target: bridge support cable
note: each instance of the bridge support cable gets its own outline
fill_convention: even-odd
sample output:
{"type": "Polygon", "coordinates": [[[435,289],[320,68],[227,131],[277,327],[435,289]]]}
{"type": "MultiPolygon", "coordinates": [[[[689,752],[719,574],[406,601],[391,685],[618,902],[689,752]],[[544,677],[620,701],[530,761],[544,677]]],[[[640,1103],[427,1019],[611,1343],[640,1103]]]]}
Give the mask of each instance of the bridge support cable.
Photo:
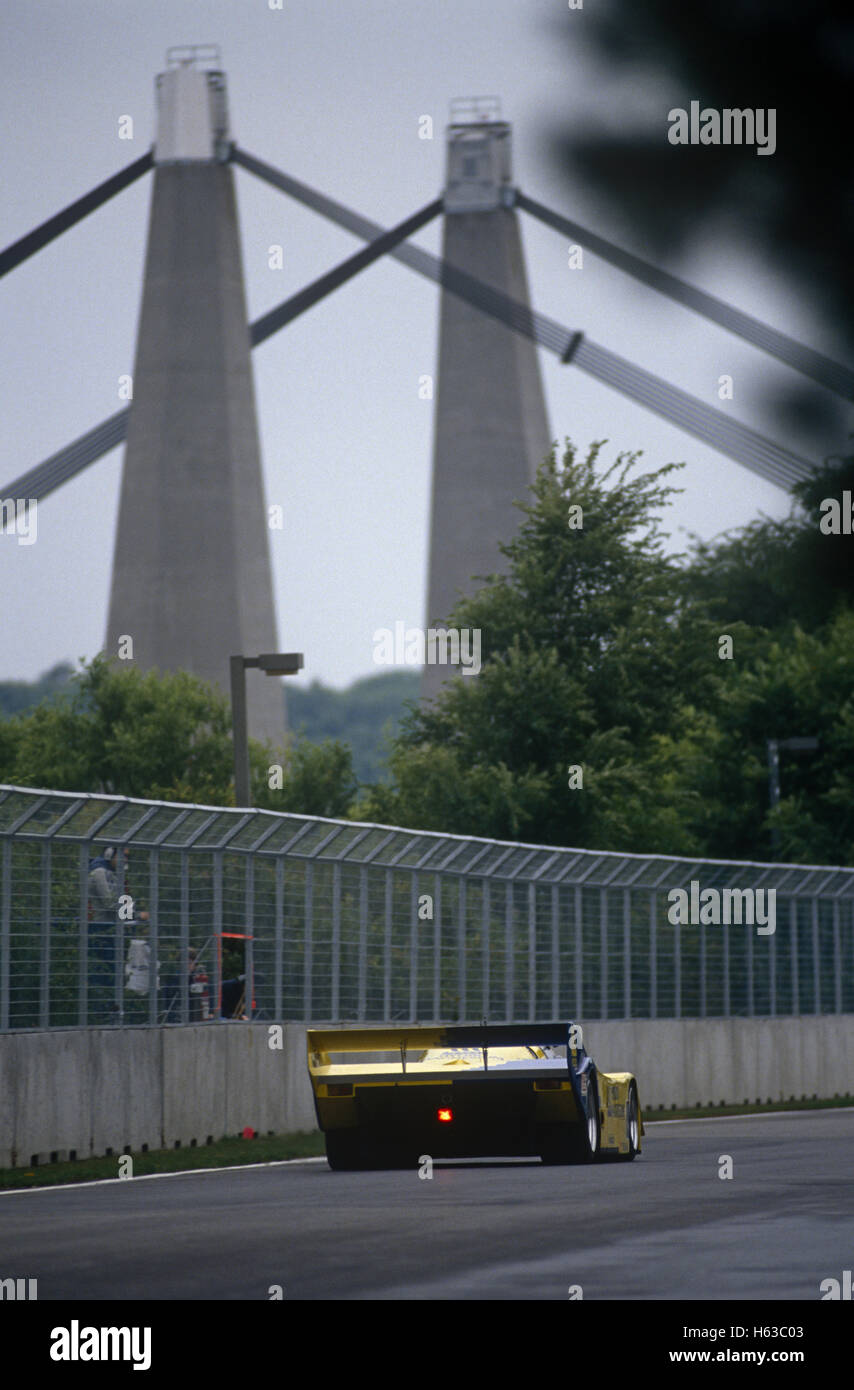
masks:
{"type": "MultiPolygon", "coordinates": [[[[474,277],[455,269],[421,248],[400,244],[387,253],[420,274],[475,304],[484,312],[512,326],[518,331],[556,352],[565,346],[565,331],[547,319],[474,277]]],[[[373,241],[385,234],[385,228],[240,149],[236,144],[232,149],[232,161],[363,240],[373,241]]]]}
{"type": "MultiPolygon", "coordinates": [[[[556,354],[562,360],[574,365],[786,490],[815,470],[815,464],[772,442],[718,410],[589,341],[585,336],[571,333],[567,328],[420,248],[400,245],[388,253],[423,275],[556,354]]],[[[357,236],[374,239],[383,234],[381,226],[234,147],[233,160],[357,236]]]]}
{"type": "MultiPolygon", "coordinates": [[[[254,322],[249,329],[251,346],[256,346],[383,255],[401,240],[413,234],[442,211],[442,200],[438,199],[393,229],[377,237],[365,248],[254,322]]],[[[126,437],[130,409],[126,407],[10,484],[1,495],[40,500],[122,442],[126,437]]]]}
{"type": "Polygon", "coordinates": [[[569,237],[602,259],[650,287],[700,314],[772,356],[831,391],[847,399],[854,399],[854,371],[747,314],[614,244],[516,190],[515,205],[545,224],[569,237]]]}
{"type": "Polygon", "coordinates": [[[125,407],[115,414],[8,485],[0,496],[40,500],[126,439],[129,409],[125,407]]]}
{"type": "Polygon", "coordinates": [[[755,431],[642,368],[583,338],[575,349],[572,361],[580,369],[705,443],[785,490],[789,491],[794,483],[812,475],[816,464],[768,440],[755,431]]]}
{"type": "Polygon", "coordinates": [[[378,235],[369,245],[257,320],[250,326],[250,339],[252,346],[256,346],[353,277],[360,271],[386,254],[441,213],[444,202],[439,198],[391,230],[378,235]]]}
{"type": "MultiPolygon", "coordinates": [[[[437,216],[443,203],[440,198],[389,231],[274,170],[275,184],[371,244],[254,322],[249,329],[251,345],[256,346],[385,253],[393,256],[485,313],[553,352],[564,364],[568,362],[784,489],[815,471],[815,465],[652,374],[530,308],[420,248],[406,246],[402,240],[437,216]]],[[[9,485],[2,496],[42,498],[125,439],[129,410],[125,408],[9,485]]],[[[234,160],[257,173],[262,162],[235,152],[234,160]]]]}
{"type": "Polygon", "coordinates": [[[153,157],[150,151],[108,179],[23,237],[0,252],[0,277],[6,274],[139,178],[153,166],[153,157]]]}

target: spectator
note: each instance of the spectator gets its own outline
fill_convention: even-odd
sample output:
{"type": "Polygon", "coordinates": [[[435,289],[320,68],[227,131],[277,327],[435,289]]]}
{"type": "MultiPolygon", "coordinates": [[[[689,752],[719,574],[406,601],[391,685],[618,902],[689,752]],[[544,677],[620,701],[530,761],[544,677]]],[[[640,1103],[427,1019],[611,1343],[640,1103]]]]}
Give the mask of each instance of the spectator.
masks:
{"type": "Polygon", "coordinates": [[[106,847],[101,854],[91,859],[89,864],[88,887],[90,908],[89,937],[89,988],[90,1022],[115,1022],[118,1011],[115,1001],[115,934],[118,905],[118,881],[115,869],[116,848],[106,847]]]}
{"type": "MultiPolygon", "coordinates": [[[[106,847],[102,853],[90,860],[88,880],[90,911],[89,934],[90,964],[89,980],[90,1002],[90,1022],[120,1022],[121,1011],[116,1001],[116,929],[119,918],[119,890],[116,851],[115,847],[106,847]]],[[[127,874],[129,852],[126,846],[123,851],[125,868],[123,894],[130,895],[127,874]]],[[[133,915],[144,921],[149,917],[147,911],[133,915]]]]}

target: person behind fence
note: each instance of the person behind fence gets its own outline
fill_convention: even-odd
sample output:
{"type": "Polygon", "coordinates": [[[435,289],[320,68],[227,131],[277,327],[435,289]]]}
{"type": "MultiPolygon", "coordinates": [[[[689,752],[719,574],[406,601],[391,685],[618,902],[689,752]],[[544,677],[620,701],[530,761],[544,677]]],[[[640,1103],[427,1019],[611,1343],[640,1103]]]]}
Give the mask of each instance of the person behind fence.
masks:
{"type": "MultiPolygon", "coordinates": [[[[116,852],[115,847],[106,847],[103,852],[90,860],[88,877],[89,913],[89,978],[90,1004],[97,1021],[117,1021],[120,1011],[115,998],[116,942],[120,902],[116,852]]],[[[124,852],[125,871],[123,894],[130,898],[127,876],[129,852],[126,846],[124,852]]],[[[148,919],[148,912],[140,912],[137,916],[142,920],[148,919]]]]}
{"type": "Polygon", "coordinates": [[[115,866],[115,847],[107,847],[90,860],[88,879],[89,911],[89,982],[90,1006],[95,1013],[109,1017],[117,1011],[114,998],[115,984],[115,935],[118,905],[118,882],[115,866]]]}

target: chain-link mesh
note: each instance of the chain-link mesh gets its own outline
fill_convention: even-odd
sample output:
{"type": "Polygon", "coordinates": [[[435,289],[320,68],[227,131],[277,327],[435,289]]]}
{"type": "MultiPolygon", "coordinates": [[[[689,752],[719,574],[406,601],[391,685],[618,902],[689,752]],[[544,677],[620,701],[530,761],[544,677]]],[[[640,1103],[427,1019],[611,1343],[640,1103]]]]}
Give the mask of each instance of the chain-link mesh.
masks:
{"type": "Polygon", "coordinates": [[[263,812],[185,806],[1,787],[0,792],[0,1030],[99,1025],[187,1024],[223,1018],[310,1021],[429,1021],[741,1017],[854,1012],[854,870],[692,861],[527,846],[263,812]]]}

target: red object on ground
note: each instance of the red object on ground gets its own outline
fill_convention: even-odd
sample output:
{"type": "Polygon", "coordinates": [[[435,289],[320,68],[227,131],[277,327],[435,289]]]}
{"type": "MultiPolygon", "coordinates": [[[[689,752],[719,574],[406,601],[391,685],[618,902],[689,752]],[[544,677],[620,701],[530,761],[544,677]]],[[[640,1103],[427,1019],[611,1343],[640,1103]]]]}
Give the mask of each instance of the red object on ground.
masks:
{"type": "Polygon", "coordinates": [[[256,1132],[250,1126],[246,1126],[242,1132],[242,1137],[245,1139],[252,1139],[256,1136],[256,1132]]]}

